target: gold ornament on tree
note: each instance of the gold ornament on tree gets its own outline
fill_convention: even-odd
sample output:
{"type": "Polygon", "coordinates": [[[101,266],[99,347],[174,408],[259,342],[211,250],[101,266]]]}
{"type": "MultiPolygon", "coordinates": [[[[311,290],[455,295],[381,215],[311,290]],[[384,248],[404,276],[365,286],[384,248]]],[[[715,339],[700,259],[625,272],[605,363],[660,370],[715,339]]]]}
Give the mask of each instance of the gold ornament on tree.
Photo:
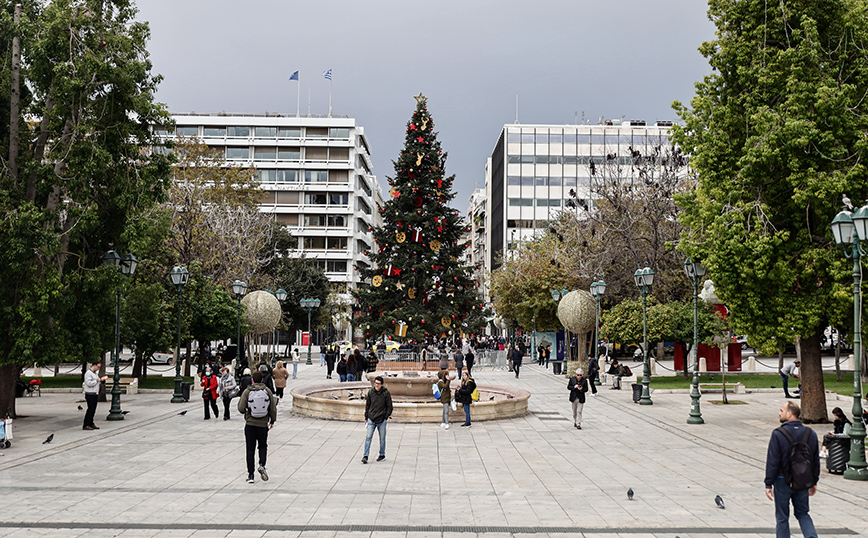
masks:
{"type": "Polygon", "coordinates": [[[417,155],[416,166],[420,166],[422,162],[423,156],[423,154],[421,153],[417,153],[417,155]]]}
{"type": "Polygon", "coordinates": [[[451,326],[452,321],[450,317],[448,316],[443,316],[441,319],[441,323],[444,327],[448,327],[451,326]]]}
{"type": "Polygon", "coordinates": [[[372,285],[375,287],[379,287],[383,284],[383,279],[381,275],[375,275],[372,279],[372,285]]]}
{"type": "Polygon", "coordinates": [[[410,287],[407,293],[409,298],[411,299],[415,299],[416,295],[416,290],[414,287],[410,287]]]}
{"type": "Polygon", "coordinates": [[[430,242],[430,247],[432,251],[439,251],[442,245],[441,244],[439,240],[434,240],[430,242]]]}
{"type": "Polygon", "coordinates": [[[406,240],[406,236],[404,232],[397,232],[396,235],[396,240],[398,243],[402,243],[406,240]]]}

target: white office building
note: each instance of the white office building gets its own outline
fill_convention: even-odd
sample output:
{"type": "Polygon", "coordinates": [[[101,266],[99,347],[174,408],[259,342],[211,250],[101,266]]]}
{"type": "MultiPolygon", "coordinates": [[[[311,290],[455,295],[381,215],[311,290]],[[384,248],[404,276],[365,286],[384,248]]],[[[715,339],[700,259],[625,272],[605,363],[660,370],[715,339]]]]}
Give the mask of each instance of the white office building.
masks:
{"type": "Polygon", "coordinates": [[[291,254],[316,259],[331,282],[349,284],[352,288],[360,280],[354,265],[370,263],[363,252],[373,246],[372,230],[378,223],[382,199],[379,181],[372,171],[371,153],[362,127],[352,118],[337,116],[301,116],[274,114],[173,114],[175,133],[186,136],[196,136],[207,145],[224,153],[227,161],[244,166],[254,166],[259,172],[263,195],[261,211],[271,214],[298,239],[298,249],[291,254]]]}
{"type": "Polygon", "coordinates": [[[594,204],[591,192],[591,167],[615,160],[629,170],[632,161],[631,148],[645,154],[647,147],[667,142],[672,122],[658,122],[654,125],[646,125],[645,121],[602,120],[597,125],[538,125],[509,124],[504,126],[485,167],[487,205],[485,223],[486,243],[485,254],[486,270],[490,271],[497,268],[504,253],[512,249],[518,241],[531,239],[538,230],[546,228],[550,219],[564,209],[573,189],[579,204],[590,207],[594,204]]]}

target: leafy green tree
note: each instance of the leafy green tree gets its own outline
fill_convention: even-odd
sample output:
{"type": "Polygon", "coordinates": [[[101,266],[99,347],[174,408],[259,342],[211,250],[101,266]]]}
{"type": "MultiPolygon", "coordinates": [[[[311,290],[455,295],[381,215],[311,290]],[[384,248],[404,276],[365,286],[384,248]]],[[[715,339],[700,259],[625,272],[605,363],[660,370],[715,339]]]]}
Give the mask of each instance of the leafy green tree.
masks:
{"type": "Polygon", "coordinates": [[[281,288],[287,292],[287,298],[282,304],[285,328],[291,327],[297,330],[307,330],[308,312],[300,306],[300,300],[307,298],[319,299],[321,307],[311,312],[311,327],[325,326],[329,319],[329,311],[325,308],[331,289],[331,285],[322,267],[317,264],[316,260],[304,257],[292,257],[280,256],[272,259],[265,269],[260,284],[270,287],[275,290],[281,288]]]}
{"type": "Polygon", "coordinates": [[[446,177],[444,173],[446,157],[441,150],[433,120],[427,108],[427,100],[420,95],[417,99],[417,106],[407,126],[404,146],[395,162],[395,177],[390,178],[391,194],[383,209],[383,226],[373,231],[376,248],[366,253],[372,265],[360,264],[357,268],[366,283],[354,291],[362,310],[362,319],[353,320],[362,323],[369,338],[393,334],[396,324],[407,323],[407,338],[422,340],[426,335],[437,338],[457,332],[466,319],[481,309],[481,301],[467,269],[459,260],[467,244],[461,239],[465,229],[458,211],[446,204],[455,197],[451,187],[455,176],[446,177]]]}
{"type": "Polygon", "coordinates": [[[162,201],[170,175],[168,157],[141,150],[155,144],[149,125],[167,123],[169,116],[163,107],[153,101],[159,77],[153,75],[145,44],[150,34],[147,25],[135,20],[136,11],[131,2],[116,0],[56,0],[50,3],[26,2],[20,15],[13,15],[13,1],[0,3],[0,49],[5,60],[0,66],[0,109],[7,129],[0,131],[0,216],[0,281],[5,283],[0,296],[0,324],[8,330],[0,345],[0,409],[15,408],[14,387],[21,366],[63,359],[77,361],[96,360],[113,345],[114,292],[122,277],[116,272],[97,270],[102,254],[112,242],[120,250],[130,250],[122,241],[133,208],[146,208],[162,201]]]}
{"type": "MultiPolygon", "coordinates": [[[[200,350],[206,342],[221,339],[226,339],[237,336],[238,312],[237,301],[221,286],[212,282],[210,278],[204,274],[202,264],[197,261],[189,265],[190,277],[188,283],[184,289],[184,303],[183,308],[189,320],[188,331],[191,338],[198,341],[200,350]]],[[[204,367],[204,357],[200,353],[199,364],[200,368],[204,367]]],[[[242,331],[246,334],[246,327],[242,327],[242,331]]]]}
{"type": "Polygon", "coordinates": [[[717,39],[699,47],[714,71],[698,83],[690,107],[674,104],[686,125],[675,129],[675,139],[690,156],[700,181],[694,191],[678,200],[684,211],[681,222],[686,226],[681,249],[706,263],[718,295],[730,307],[732,327],[740,334],[749,334],[753,344],[764,348],[770,341],[789,342],[800,336],[802,367],[802,418],[809,422],[827,421],[820,352],[822,332],[827,325],[845,326],[852,306],[850,264],[834,246],[830,226],[844,192],[855,201],[868,197],[865,164],[868,153],[868,101],[864,97],[868,91],[868,18],[865,3],[846,0],[825,0],[772,3],[714,0],[709,2],[709,17],[717,27],[717,39]]]}

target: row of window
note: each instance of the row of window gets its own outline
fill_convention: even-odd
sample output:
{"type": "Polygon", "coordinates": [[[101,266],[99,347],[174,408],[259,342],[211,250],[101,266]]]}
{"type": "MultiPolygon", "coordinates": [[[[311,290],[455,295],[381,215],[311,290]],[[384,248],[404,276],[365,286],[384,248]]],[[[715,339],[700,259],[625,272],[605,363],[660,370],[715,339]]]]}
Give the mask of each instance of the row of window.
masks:
{"type": "Polygon", "coordinates": [[[175,127],[173,132],[163,127],[155,128],[155,134],[167,136],[172,133],[182,136],[194,136],[206,138],[222,137],[235,138],[248,138],[252,135],[256,138],[301,139],[329,139],[348,140],[350,136],[350,128],[303,127],[262,127],[236,126],[184,126],[180,125],[175,127]]]}
{"type": "MultiPolygon", "coordinates": [[[[302,152],[300,147],[255,147],[253,153],[253,159],[257,161],[302,161],[302,152]]],[[[339,161],[344,162],[349,161],[349,148],[307,147],[304,152],[304,161],[339,161]]],[[[250,147],[230,147],[225,147],[225,157],[229,160],[249,160],[251,156],[250,147]]],[[[224,148],[211,146],[219,151],[224,148]]]]}
{"type": "Polygon", "coordinates": [[[558,199],[545,199],[523,198],[508,198],[508,205],[513,207],[517,206],[522,207],[531,207],[535,205],[538,207],[562,207],[562,200],[558,199]]]}
{"type": "Polygon", "coordinates": [[[609,159],[605,156],[601,155],[575,155],[571,156],[551,155],[509,155],[507,160],[509,164],[545,164],[588,165],[593,161],[596,165],[605,164],[633,165],[634,159],[629,156],[617,156],[613,159],[609,159]]]}
{"type": "Polygon", "coordinates": [[[343,260],[316,260],[317,265],[321,267],[326,273],[347,273],[347,261],[343,260]]]}
{"type": "Polygon", "coordinates": [[[346,228],[349,219],[343,215],[304,215],[304,224],[308,227],[325,227],[346,228]]]}
{"type": "Polygon", "coordinates": [[[349,184],[349,178],[348,171],[344,170],[336,170],[332,171],[320,170],[272,170],[259,170],[259,179],[261,183],[274,183],[278,184],[287,183],[299,183],[300,176],[304,178],[304,183],[318,183],[349,184]]]}
{"type": "Polygon", "coordinates": [[[335,206],[341,206],[346,207],[349,203],[349,193],[301,193],[297,191],[265,191],[260,200],[260,204],[267,205],[298,205],[301,199],[308,205],[335,206]]]}
{"type": "Polygon", "coordinates": [[[637,146],[649,143],[655,145],[669,143],[667,134],[649,134],[643,131],[639,132],[607,131],[586,133],[542,131],[544,132],[529,133],[507,132],[507,143],[542,144],[587,144],[598,145],[602,144],[615,146],[619,145],[626,146],[632,145],[637,146]]]}
{"type": "Polygon", "coordinates": [[[547,176],[507,176],[507,184],[514,186],[520,185],[523,186],[553,186],[551,187],[586,185],[590,184],[590,178],[586,177],[569,177],[547,176]]]}
{"type": "Polygon", "coordinates": [[[310,250],[347,250],[347,238],[343,237],[303,237],[299,239],[303,249],[310,250]]]}

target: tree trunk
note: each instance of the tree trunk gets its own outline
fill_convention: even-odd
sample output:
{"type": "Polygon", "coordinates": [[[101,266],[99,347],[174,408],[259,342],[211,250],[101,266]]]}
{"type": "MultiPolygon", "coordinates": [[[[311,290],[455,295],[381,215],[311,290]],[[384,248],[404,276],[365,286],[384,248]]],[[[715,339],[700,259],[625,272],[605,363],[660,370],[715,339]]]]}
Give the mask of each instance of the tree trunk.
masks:
{"type": "Polygon", "coordinates": [[[692,344],[688,345],[683,343],[676,343],[675,346],[681,346],[682,350],[682,355],[684,358],[683,378],[686,380],[690,380],[690,372],[692,363],[690,360],[690,355],[694,352],[692,344]]]}
{"type": "Polygon", "coordinates": [[[805,423],[828,423],[820,347],[822,336],[822,329],[817,329],[814,334],[807,338],[800,338],[799,345],[801,360],[800,372],[801,390],[801,420],[805,423]]]}
{"type": "Polygon", "coordinates": [[[835,345],[835,362],[836,379],[839,383],[842,381],[840,365],[840,340],[838,340],[835,345]]]}
{"type": "Polygon", "coordinates": [[[12,418],[17,418],[15,405],[16,401],[15,396],[17,380],[19,379],[20,367],[16,365],[5,365],[0,368],[0,416],[5,417],[7,412],[11,413],[12,418]]]}
{"type": "MultiPolygon", "coordinates": [[[[10,97],[10,120],[8,166],[9,174],[17,184],[18,173],[19,135],[20,109],[20,54],[21,50],[20,37],[17,33],[16,28],[16,34],[13,38],[12,43],[12,51],[10,97]]],[[[13,20],[15,24],[19,23],[22,5],[20,4],[15,4],[13,20]]]]}

